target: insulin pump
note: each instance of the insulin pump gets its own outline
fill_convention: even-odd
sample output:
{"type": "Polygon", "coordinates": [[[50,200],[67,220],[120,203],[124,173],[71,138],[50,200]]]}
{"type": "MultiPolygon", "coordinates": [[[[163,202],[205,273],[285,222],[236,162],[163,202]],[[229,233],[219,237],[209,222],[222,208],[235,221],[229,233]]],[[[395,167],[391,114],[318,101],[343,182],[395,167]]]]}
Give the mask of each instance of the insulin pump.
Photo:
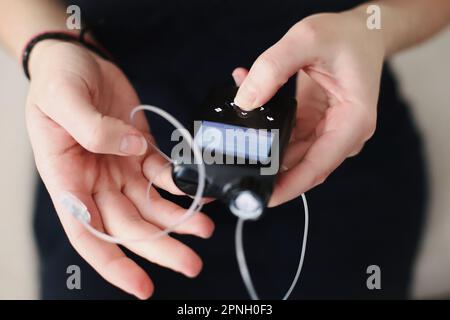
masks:
{"type": "MultiPolygon", "coordinates": [[[[263,106],[251,111],[244,111],[232,102],[237,92],[238,87],[228,87],[214,90],[200,107],[199,111],[195,116],[194,126],[190,129],[195,142],[200,147],[205,168],[206,178],[203,196],[218,199],[227,204],[231,212],[242,219],[258,219],[266,208],[274,187],[275,179],[281,165],[282,156],[289,141],[296,116],[296,99],[278,94],[263,106]]],[[[198,165],[192,162],[192,158],[180,153],[173,158],[172,176],[177,187],[187,194],[194,195],[197,189],[198,179],[198,165]]]]}
{"type": "MultiPolygon", "coordinates": [[[[164,118],[177,128],[187,144],[188,153],[173,153],[171,159],[153,144],[154,149],[166,156],[172,167],[172,175],[177,186],[186,193],[193,196],[193,201],[190,206],[177,222],[161,230],[143,237],[125,238],[107,234],[91,225],[91,215],[86,205],[73,194],[67,191],[62,191],[59,197],[60,203],[64,209],[78,220],[87,231],[98,238],[108,242],[125,245],[131,242],[153,241],[167,235],[189,219],[202,207],[202,197],[217,198],[227,204],[231,212],[238,217],[235,234],[236,257],[241,275],[250,297],[254,300],[259,300],[246,261],[243,243],[243,227],[245,221],[258,219],[264,211],[270,198],[285,149],[290,138],[295,119],[296,100],[277,95],[266,104],[255,110],[248,112],[241,109],[232,102],[238,89],[234,87],[214,91],[201,107],[193,126],[191,135],[176,118],[160,108],[149,105],[135,106],[130,115],[131,122],[139,111],[150,111],[164,118]],[[195,160],[192,164],[192,155],[195,160]]],[[[301,272],[305,256],[309,221],[308,205],[305,194],[301,194],[305,214],[303,238],[299,262],[293,281],[282,299],[288,299],[297,283],[301,272]]],[[[147,189],[147,194],[154,183],[150,179],[147,189]]]]}

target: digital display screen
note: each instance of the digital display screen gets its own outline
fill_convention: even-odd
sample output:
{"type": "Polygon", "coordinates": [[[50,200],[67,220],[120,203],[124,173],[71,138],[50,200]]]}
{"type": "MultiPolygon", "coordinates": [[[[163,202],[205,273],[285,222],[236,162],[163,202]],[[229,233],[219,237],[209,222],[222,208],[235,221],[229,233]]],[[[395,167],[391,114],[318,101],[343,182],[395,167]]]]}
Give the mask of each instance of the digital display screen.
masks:
{"type": "Polygon", "coordinates": [[[256,129],[209,121],[201,121],[200,126],[196,128],[195,137],[194,139],[198,146],[204,150],[213,151],[224,155],[247,159],[255,161],[267,162],[269,158],[274,135],[267,129],[256,129]]]}

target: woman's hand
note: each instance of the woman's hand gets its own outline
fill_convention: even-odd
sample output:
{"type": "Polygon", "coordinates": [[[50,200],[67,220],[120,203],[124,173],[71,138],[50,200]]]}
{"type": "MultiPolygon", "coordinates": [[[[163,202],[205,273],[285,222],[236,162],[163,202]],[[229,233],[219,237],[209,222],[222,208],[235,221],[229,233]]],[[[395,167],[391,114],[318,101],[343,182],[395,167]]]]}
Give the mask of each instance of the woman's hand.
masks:
{"type": "Polygon", "coordinates": [[[280,174],[270,202],[272,207],[290,200],[319,184],[348,157],[355,155],[361,150],[365,142],[373,135],[376,125],[377,104],[380,80],[385,51],[381,34],[378,30],[371,31],[366,26],[366,16],[349,11],[337,14],[322,14],[311,16],[294,25],[282,39],[262,54],[254,63],[249,72],[241,68],[235,70],[234,75],[238,82],[242,82],[234,102],[242,108],[249,110],[256,108],[267,102],[290,77],[297,72],[297,98],[298,104],[296,124],[282,164],[289,169],[280,174]]]}
{"type": "MultiPolygon", "coordinates": [[[[152,294],[153,285],[148,275],[117,246],[98,239],[91,234],[72,216],[61,207],[59,199],[62,192],[69,191],[84,202],[92,216],[92,223],[95,228],[124,239],[144,238],[176,222],[185,210],[159,196],[156,190],[151,191],[149,200],[146,194],[147,180],[142,168],[145,158],[151,159],[162,167],[166,163],[145,141],[150,138],[148,125],[143,114],[136,116],[136,128],[128,124],[131,109],[139,104],[138,97],[123,73],[113,64],[100,58],[88,50],[78,45],[66,42],[44,41],[35,46],[30,60],[31,84],[27,102],[27,125],[38,170],[51,196],[63,226],[72,244],[79,254],[109,282],[140,298],[147,298],[152,294]]],[[[150,261],[172,269],[193,278],[202,268],[202,261],[195,252],[169,235],[154,241],[132,242],[125,247],[150,261]]],[[[213,223],[205,214],[198,214],[178,228],[177,232],[208,238],[214,229],[213,223]]],[[[170,190],[177,189],[169,180],[164,187],[170,190]]]]}

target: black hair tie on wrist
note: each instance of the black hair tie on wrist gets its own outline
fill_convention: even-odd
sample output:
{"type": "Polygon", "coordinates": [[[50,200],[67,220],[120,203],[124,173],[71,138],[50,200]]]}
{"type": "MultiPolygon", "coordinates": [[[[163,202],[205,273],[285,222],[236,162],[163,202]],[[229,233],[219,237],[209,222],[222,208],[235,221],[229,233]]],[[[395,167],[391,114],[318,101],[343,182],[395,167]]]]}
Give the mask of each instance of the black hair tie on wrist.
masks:
{"type": "Polygon", "coordinates": [[[49,40],[47,39],[79,43],[90,50],[97,54],[101,57],[106,60],[111,60],[110,56],[101,48],[93,44],[86,41],[84,37],[86,31],[82,31],[79,36],[72,34],[64,32],[47,32],[39,34],[33,37],[26,45],[22,55],[22,64],[25,75],[29,80],[30,78],[29,69],[28,64],[30,55],[32,51],[36,44],[44,40],[49,40]]]}

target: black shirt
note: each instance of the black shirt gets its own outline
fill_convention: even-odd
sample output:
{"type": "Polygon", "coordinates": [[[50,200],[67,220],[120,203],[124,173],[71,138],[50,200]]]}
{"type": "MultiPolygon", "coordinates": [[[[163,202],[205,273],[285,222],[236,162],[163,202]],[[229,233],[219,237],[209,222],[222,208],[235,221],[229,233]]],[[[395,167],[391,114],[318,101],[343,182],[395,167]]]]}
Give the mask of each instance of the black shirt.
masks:
{"type": "MultiPolygon", "coordinates": [[[[426,199],[426,181],[420,140],[406,105],[400,96],[390,69],[386,66],[382,75],[377,130],[359,156],[347,160],[323,184],[308,193],[311,215],[309,240],[302,275],[292,298],[405,298],[409,287],[412,267],[420,234],[426,199]],[[373,264],[379,265],[382,271],[382,290],[368,290],[366,268],[373,264]]],[[[314,13],[346,10],[363,2],[346,0],[227,1],[223,0],[159,1],[84,0],[69,2],[81,6],[82,18],[93,30],[100,43],[110,51],[134,85],[143,103],[152,104],[163,107],[187,125],[192,120],[193,110],[204,99],[210,88],[232,82],[230,74],[236,66],[250,67],[257,56],[282,37],[296,22],[314,13]]],[[[248,298],[235,262],[233,238],[235,219],[220,203],[214,203],[204,209],[216,222],[215,235],[207,241],[182,236],[204,259],[204,269],[197,279],[191,280],[135,257],[149,272],[156,285],[155,298],[248,298]]],[[[36,209],[35,228],[40,252],[42,293],[45,298],[122,298],[128,297],[105,282],[75,253],[66,239],[44,187],[40,182],[36,209]],[[65,268],[70,262],[81,265],[86,279],[80,292],[65,289],[65,268]]],[[[245,226],[245,241],[249,263],[256,286],[264,298],[277,298],[282,296],[292,279],[299,256],[303,216],[300,201],[292,201],[269,211],[262,221],[245,226]]],[[[162,149],[166,148],[171,129],[164,120],[151,116],[150,121],[153,133],[162,149]]],[[[296,86],[292,80],[282,89],[293,95],[296,86]]]]}

